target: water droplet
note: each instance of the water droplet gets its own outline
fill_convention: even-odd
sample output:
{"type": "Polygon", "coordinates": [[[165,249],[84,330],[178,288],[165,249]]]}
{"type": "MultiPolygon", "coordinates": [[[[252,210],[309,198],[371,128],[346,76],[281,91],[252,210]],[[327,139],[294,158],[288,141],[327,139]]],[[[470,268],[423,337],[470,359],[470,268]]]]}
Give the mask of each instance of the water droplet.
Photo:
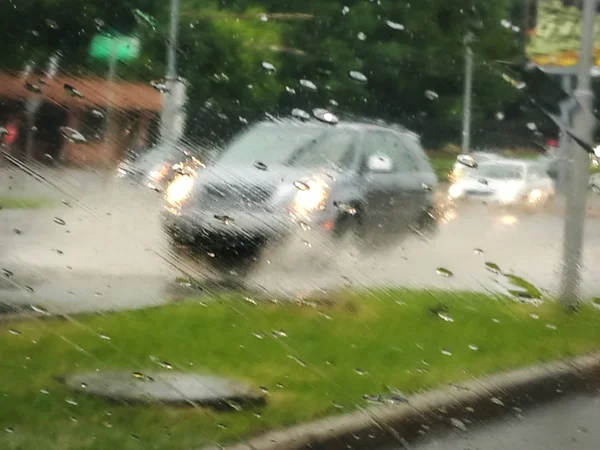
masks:
{"type": "Polygon", "coordinates": [[[355,368],[355,371],[358,375],[363,376],[368,374],[369,373],[365,370],[361,368],[355,368]]]}
{"type": "Polygon", "coordinates": [[[217,426],[222,429],[227,429],[227,426],[226,425],[222,423],[218,423],[217,426]]]}
{"type": "Polygon", "coordinates": [[[6,427],[8,428],[5,428],[5,432],[9,433],[13,433],[14,432],[14,428],[10,427],[6,427]]]}
{"type": "Polygon", "coordinates": [[[366,34],[364,32],[360,32],[357,34],[357,38],[361,41],[365,41],[367,38],[366,34]]]}
{"type": "Polygon", "coordinates": [[[254,164],[254,167],[260,170],[265,171],[267,170],[267,166],[265,163],[258,161],[257,160],[254,164]]]}
{"type": "Polygon", "coordinates": [[[443,355],[448,356],[452,356],[452,352],[450,350],[446,349],[442,349],[441,352],[443,355]]]}
{"type": "Polygon", "coordinates": [[[75,400],[68,398],[66,400],[65,398],[66,403],[73,406],[78,406],[78,404],[75,400]]]}
{"type": "Polygon", "coordinates": [[[522,30],[521,29],[519,26],[513,25],[511,28],[513,32],[518,33],[522,30]]]}
{"type": "Polygon", "coordinates": [[[310,231],[311,227],[305,222],[300,222],[300,225],[303,231],[310,231]]]}
{"type": "Polygon", "coordinates": [[[45,395],[49,395],[49,391],[45,389],[41,389],[40,392],[41,393],[45,395]]]}
{"type": "Polygon", "coordinates": [[[558,328],[555,325],[551,324],[546,324],[546,328],[553,330],[555,330],[558,328]]]}
{"type": "Polygon", "coordinates": [[[289,358],[293,360],[298,364],[303,367],[306,367],[306,365],[304,361],[299,358],[296,357],[292,355],[288,355],[288,359],[289,358]]]}
{"type": "Polygon", "coordinates": [[[70,141],[70,142],[77,143],[87,142],[86,138],[78,131],[70,127],[66,127],[64,126],[60,128],[60,131],[64,138],[70,141]]]}
{"type": "Polygon", "coordinates": [[[233,223],[234,221],[234,219],[228,216],[224,215],[214,215],[214,218],[223,223],[226,225],[229,225],[233,223]]]}
{"type": "Polygon", "coordinates": [[[500,274],[501,272],[501,271],[500,267],[496,264],[492,262],[485,262],[485,268],[491,272],[495,274],[500,274]]]}
{"type": "Polygon", "coordinates": [[[292,94],[296,94],[296,92],[294,88],[287,86],[285,88],[288,93],[292,94]]]}
{"type": "Polygon", "coordinates": [[[427,99],[433,101],[438,99],[439,97],[439,95],[435,92],[431,90],[426,90],[424,94],[427,99]]]}
{"type": "Polygon", "coordinates": [[[281,383],[277,383],[276,386],[278,388],[283,389],[284,387],[285,386],[281,383]]]}
{"type": "Polygon", "coordinates": [[[286,332],[282,330],[273,330],[272,332],[273,336],[277,338],[280,337],[286,337],[288,336],[286,332]]]}
{"type": "Polygon", "coordinates": [[[497,120],[501,121],[505,118],[505,114],[502,112],[497,112],[495,116],[497,120]]]}
{"type": "Polygon", "coordinates": [[[439,312],[437,313],[438,317],[447,322],[454,322],[454,319],[450,316],[442,312],[439,312]]]}
{"type": "Polygon", "coordinates": [[[310,242],[306,240],[303,240],[302,243],[307,247],[312,248],[312,246],[310,242]]]}
{"type": "Polygon", "coordinates": [[[263,13],[259,17],[261,22],[267,22],[269,20],[267,15],[263,13]]]}
{"type": "Polygon", "coordinates": [[[163,361],[159,363],[160,366],[166,369],[171,370],[173,368],[171,364],[165,361],[163,361]]]}
{"type": "Polygon", "coordinates": [[[340,121],[339,120],[334,114],[329,111],[325,109],[319,108],[315,108],[312,112],[314,117],[323,122],[330,124],[336,124],[340,121]]]}
{"type": "Polygon", "coordinates": [[[470,344],[469,343],[468,348],[473,351],[478,351],[479,349],[478,345],[470,344]]]}
{"type": "Polygon", "coordinates": [[[144,377],[144,375],[140,372],[136,372],[138,371],[134,372],[133,373],[134,378],[141,379],[145,378],[144,377]]]}
{"type": "Polygon", "coordinates": [[[33,288],[29,286],[26,286],[24,287],[26,291],[30,293],[34,293],[35,292],[33,288]]]}
{"type": "Polygon", "coordinates": [[[247,301],[247,302],[252,304],[252,305],[256,306],[258,305],[257,301],[249,297],[245,297],[245,301],[247,301]]]}
{"type": "Polygon", "coordinates": [[[483,250],[479,248],[476,248],[473,250],[474,254],[479,255],[483,255],[484,253],[484,251],[483,250]]]}
{"type": "Polygon", "coordinates": [[[388,20],[386,20],[386,24],[391,28],[395,30],[403,30],[405,29],[404,25],[388,20]]]}
{"type": "Polygon", "coordinates": [[[538,130],[537,129],[537,127],[535,123],[531,122],[530,122],[528,123],[527,124],[527,128],[532,131],[538,130]]]}
{"type": "Polygon", "coordinates": [[[496,318],[492,318],[492,320],[493,322],[498,324],[499,322],[500,324],[500,320],[496,318]]]}
{"type": "Polygon", "coordinates": [[[83,98],[84,98],[84,95],[78,90],[73,86],[65,83],[63,87],[66,93],[74,97],[83,98]]]}
{"type": "Polygon", "coordinates": [[[502,19],[501,22],[500,22],[503,27],[508,29],[509,28],[512,26],[511,22],[506,19],[502,19]]]}
{"type": "Polygon", "coordinates": [[[46,19],[45,22],[46,26],[47,26],[52,29],[57,30],[59,27],[56,21],[50,19],[46,19]]]}
{"type": "Polygon", "coordinates": [[[358,71],[350,71],[349,74],[350,78],[360,82],[367,82],[368,80],[368,78],[362,73],[358,71]]]}
{"type": "Polygon", "coordinates": [[[87,383],[83,382],[81,384],[81,388],[84,389],[86,389],[88,387],[87,383]]]}
{"type": "Polygon", "coordinates": [[[66,225],[66,223],[63,219],[56,217],[53,220],[56,224],[61,225],[66,225]]]}
{"type": "Polygon", "coordinates": [[[276,69],[274,65],[273,64],[266,61],[263,61],[261,64],[262,67],[270,73],[272,73],[276,72],[276,69]]]}
{"type": "Polygon", "coordinates": [[[265,386],[260,386],[260,390],[264,393],[267,394],[269,394],[269,389],[265,386]]]}
{"type": "Polygon", "coordinates": [[[112,339],[108,336],[103,334],[99,334],[99,336],[101,339],[110,341],[112,339]]]}
{"type": "Polygon", "coordinates": [[[8,332],[13,335],[16,336],[20,336],[23,334],[19,331],[14,329],[9,329],[8,332]]]}
{"type": "Polygon", "coordinates": [[[505,406],[504,402],[498,398],[497,397],[493,397],[489,400],[493,403],[500,406],[505,406]]]}
{"type": "Polygon", "coordinates": [[[8,277],[12,277],[14,274],[13,272],[5,268],[2,268],[1,271],[4,276],[8,278],[8,277]]]}
{"type": "Polygon", "coordinates": [[[317,86],[311,81],[306,79],[301,79],[300,82],[299,82],[301,86],[307,89],[315,91],[317,90],[317,86]]]}
{"type": "Polygon", "coordinates": [[[264,339],[263,338],[263,336],[261,334],[257,333],[252,333],[254,337],[255,337],[260,340],[264,339]]]}
{"type": "Polygon", "coordinates": [[[533,313],[532,312],[529,316],[533,319],[537,320],[538,318],[539,320],[539,315],[533,313]]]}
{"type": "Polygon", "coordinates": [[[456,418],[450,418],[450,423],[456,428],[462,431],[467,431],[467,428],[465,424],[460,420],[456,418]]]}
{"type": "Polygon", "coordinates": [[[344,409],[344,406],[338,402],[334,400],[332,402],[333,406],[337,409],[344,409]]]}
{"type": "Polygon", "coordinates": [[[26,89],[31,92],[37,93],[41,93],[42,92],[41,87],[28,81],[26,81],[25,84],[26,89]]]}
{"type": "Polygon", "coordinates": [[[22,233],[22,231],[20,230],[15,228],[14,230],[13,228],[13,232],[18,235],[21,235],[22,233]]]}
{"type": "Polygon", "coordinates": [[[348,6],[344,6],[342,9],[342,14],[345,15],[349,13],[350,12],[350,8],[348,6]]]}
{"type": "Polygon", "coordinates": [[[91,112],[93,116],[100,119],[104,118],[104,113],[101,111],[97,109],[95,109],[91,112]]]}
{"type": "Polygon", "coordinates": [[[34,305],[30,305],[30,307],[34,312],[45,315],[50,315],[49,311],[46,309],[40,306],[34,305]]]}
{"type": "Polygon", "coordinates": [[[304,120],[309,120],[311,116],[310,115],[309,113],[303,110],[298,108],[294,108],[291,113],[293,117],[295,117],[304,120]]]}
{"type": "Polygon", "coordinates": [[[436,269],[436,273],[441,276],[446,277],[448,278],[453,276],[454,274],[449,270],[441,267],[436,269]]]}
{"type": "Polygon", "coordinates": [[[301,181],[296,181],[293,183],[295,187],[301,191],[306,191],[310,190],[310,186],[306,183],[301,181]]]}

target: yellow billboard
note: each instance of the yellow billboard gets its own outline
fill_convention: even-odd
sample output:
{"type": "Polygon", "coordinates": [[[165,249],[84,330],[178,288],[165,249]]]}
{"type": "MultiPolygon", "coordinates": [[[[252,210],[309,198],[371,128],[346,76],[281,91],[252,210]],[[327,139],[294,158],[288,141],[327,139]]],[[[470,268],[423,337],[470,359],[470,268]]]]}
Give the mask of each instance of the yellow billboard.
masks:
{"type": "MultiPolygon", "coordinates": [[[[578,65],[582,24],[582,10],[583,0],[530,0],[532,8],[529,13],[530,21],[526,50],[528,58],[537,65],[549,67],[569,67],[578,65]]],[[[596,66],[600,66],[600,14],[596,18],[594,59],[596,66]]]]}

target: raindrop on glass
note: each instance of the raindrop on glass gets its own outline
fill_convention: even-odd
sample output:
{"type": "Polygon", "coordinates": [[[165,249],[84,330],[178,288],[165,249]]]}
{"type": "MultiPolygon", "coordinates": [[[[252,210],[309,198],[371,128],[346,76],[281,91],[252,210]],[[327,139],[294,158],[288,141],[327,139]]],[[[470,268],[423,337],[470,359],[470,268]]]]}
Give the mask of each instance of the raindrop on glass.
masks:
{"type": "Polygon", "coordinates": [[[438,317],[447,322],[454,322],[454,319],[450,316],[442,312],[438,312],[438,317]]]}
{"type": "Polygon", "coordinates": [[[448,356],[452,356],[452,352],[450,350],[446,349],[442,349],[441,352],[443,355],[448,356]]]}
{"type": "Polygon", "coordinates": [[[272,73],[276,72],[276,69],[274,65],[273,64],[266,61],[262,61],[261,65],[267,72],[272,73]]]}
{"type": "Polygon", "coordinates": [[[292,94],[296,94],[296,93],[295,89],[288,86],[285,87],[285,88],[288,93],[292,94]]]}
{"type": "Polygon", "coordinates": [[[363,376],[368,374],[369,373],[365,370],[361,368],[356,368],[355,371],[358,375],[363,376]]]}
{"type": "Polygon", "coordinates": [[[267,15],[265,14],[261,14],[259,17],[261,22],[267,22],[269,20],[267,15]]]}
{"type": "Polygon", "coordinates": [[[483,255],[484,253],[484,251],[483,250],[479,248],[476,248],[473,250],[474,254],[479,255],[483,255]]]}
{"type": "Polygon", "coordinates": [[[465,424],[460,420],[456,418],[450,418],[450,422],[452,425],[454,427],[462,431],[467,431],[467,428],[465,424]]]}
{"type": "Polygon", "coordinates": [[[253,163],[254,167],[260,170],[265,171],[267,170],[267,165],[262,162],[258,161],[257,161],[253,163]]]}
{"type": "Polygon", "coordinates": [[[512,26],[511,22],[506,19],[502,19],[501,22],[500,22],[503,27],[508,29],[509,28],[512,26]]]}
{"type": "Polygon", "coordinates": [[[301,86],[307,89],[315,91],[317,90],[317,86],[311,81],[306,79],[301,79],[300,82],[299,82],[301,86]]]}
{"type": "Polygon", "coordinates": [[[497,120],[501,121],[505,118],[505,114],[501,112],[497,112],[495,116],[497,120]]]}
{"type": "Polygon", "coordinates": [[[551,324],[546,324],[546,328],[553,330],[555,330],[558,328],[555,325],[551,324]]]}
{"type": "Polygon", "coordinates": [[[342,9],[342,14],[345,15],[349,13],[350,12],[350,8],[348,6],[344,6],[342,9]]]}
{"type": "Polygon", "coordinates": [[[41,93],[41,89],[40,86],[37,85],[27,81],[26,80],[25,85],[26,89],[31,92],[37,93],[41,93]]]}
{"type": "Polygon", "coordinates": [[[65,400],[67,404],[74,406],[78,406],[78,403],[74,400],[69,398],[65,400]]]}
{"type": "Polygon", "coordinates": [[[479,348],[478,346],[473,344],[469,344],[468,347],[469,349],[473,351],[477,351],[479,348]]]}
{"type": "Polygon", "coordinates": [[[224,215],[214,215],[214,218],[219,221],[226,225],[229,225],[233,223],[234,221],[234,219],[228,216],[224,215]]]}
{"type": "Polygon", "coordinates": [[[424,94],[427,99],[433,101],[438,99],[439,97],[439,95],[435,92],[431,90],[426,90],[424,94]]]}
{"type": "Polygon", "coordinates": [[[49,391],[45,389],[41,389],[40,392],[41,393],[45,395],[49,395],[49,391]]]}
{"type": "Polygon", "coordinates": [[[494,397],[493,397],[489,400],[493,403],[500,406],[505,406],[504,402],[498,398],[494,397]]]}
{"type": "Polygon", "coordinates": [[[532,131],[538,130],[537,129],[537,127],[535,123],[531,122],[530,122],[528,123],[527,124],[527,128],[532,131]]]}
{"type": "Polygon", "coordinates": [[[366,34],[364,32],[360,32],[357,34],[357,38],[361,41],[365,41],[367,38],[366,34]]]}
{"type": "Polygon", "coordinates": [[[46,19],[45,22],[45,23],[48,27],[52,29],[57,30],[59,27],[56,21],[50,19],[46,19]]]}
{"type": "Polygon", "coordinates": [[[395,30],[404,30],[404,25],[388,20],[386,20],[386,24],[391,28],[395,30]]]}
{"type": "Polygon", "coordinates": [[[83,98],[84,98],[84,95],[78,90],[73,86],[65,83],[63,87],[66,93],[74,97],[83,98]]]}
{"type": "Polygon", "coordinates": [[[309,120],[311,116],[310,115],[310,114],[303,110],[298,108],[294,108],[292,111],[292,116],[303,120],[309,120]]]}
{"type": "Polygon", "coordinates": [[[454,274],[449,270],[441,267],[436,269],[436,273],[441,276],[446,277],[448,278],[453,276],[454,274]]]}
{"type": "Polygon", "coordinates": [[[166,369],[171,370],[173,368],[171,364],[165,361],[163,361],[159,363],[160,366],[166,369]]]}
{"type": "Polygon", "coordinates": [[[329,111],[325,109],[319,108],[315,108],[312,112],[314,117],[321,121],[325,123],[332,124],[337,124],[339,120],[334,114],[329,111]]]}
{"type": "Polygon", "coordinates": [[[5,268],[2,268],[1,271],[4,276],[8,278],[9,277],[13,276],[14,274],[13,272],[5,268]]]}
{"type": "Polygon", "coordinates": [[[86,138],[78,131],[70,127],[66,127],[64,126],[60,128],[60,131],[63,137],[71,142],[76,143],[78,143],[87,142],[86,138]]]}
{"type": "Polygon", "coordinates": [[[20,336],[23,334],[17,330],[13,329],[9,329],[8,332],[13,335],[16,336],[20,336]]]}
{"type": "Polygon", "coordinates": [[[368,81],[368,78],[362,73],[358,71],[350,71],[349,74],[350,78],[354,79],[355,81],[362,82],[364,83],[368,81]]]}
{"type": "Polygon", "coordinates": [[[301,191],[306,191],[310,190],[310,186],[306,183],[301,181],[296,181],[293,183],[295,187],[301,191]]]}
{"type": "Polygon", "coordinates": [[[532,313],[529,315],[532,319],[537,320],[539,319],[539,315],[532,313]]]}
{"type": "Polygon", "coordinates": [[[496,274],[500,274],[501,272],[501,271],[500,267],[496,264],[492,262],[486,262],[485,264],[485,268],[491,272],[496,274]]]}
{"type": "Polygon", "coordinates": [[[108,336],[103,334],[99,334],[99,336],[101,339],[110,341],[112,339],[108,336]]]}

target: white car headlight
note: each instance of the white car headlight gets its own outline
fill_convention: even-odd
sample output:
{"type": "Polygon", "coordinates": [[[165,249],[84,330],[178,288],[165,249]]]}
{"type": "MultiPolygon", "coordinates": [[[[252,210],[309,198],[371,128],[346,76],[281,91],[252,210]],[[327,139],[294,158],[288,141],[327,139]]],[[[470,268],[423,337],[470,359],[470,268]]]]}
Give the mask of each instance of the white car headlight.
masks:
{"type": "Polygon", "coordinates": [[[188,197],[190,193],[194,183],[194,177],[187,175],[179,175],[168,186],[166,191],[165,198],[168,203],[173,206],[177,206],[188,197]]]}
{"type": "Polygon", "coordinates": [[[512,202],[516,200],[519,193],[519,188],[514,186],[503,186],[498,189],[498,196],[501,201],[506,202],[512,202]]]}
{"type": "Polygon", "coordinates": [[[464,190],[461,186],[457,184],[452,184],[454,185],[451,185],[448,191],[449,196],[453,199],[459,198],[459,197],[463,195],[464,191],[464,190]]]}
{"type": "Polygon", "coordinates": [[[295,196],[292,208],[293,212],[302,215],[307,215],[307,214],[324,208],[329,194],[329,186],[322,180],[316,178],[305,181],[299,181],[294,184],[298,190],[295,196]]]}

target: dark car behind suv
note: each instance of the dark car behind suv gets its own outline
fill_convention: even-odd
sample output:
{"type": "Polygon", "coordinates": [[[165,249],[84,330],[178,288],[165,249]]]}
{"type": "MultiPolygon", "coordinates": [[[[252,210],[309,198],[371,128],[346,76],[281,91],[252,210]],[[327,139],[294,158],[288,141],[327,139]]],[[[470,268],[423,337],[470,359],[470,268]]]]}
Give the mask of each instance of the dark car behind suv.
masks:
{"type": "Polygon", "coordinates": [[[197,246],[211,252],[244,247],[259,250],[268,244],[299,233],[335,240],[351,234],[363,241],[369,241],[378,236],[400,233],[429,215],[433,205],[433,193],[437,185],[437,178],[416,135],[404,129],[367,123],[340,123],[334,126],[326,124],[289,121],[259,122],[233,140],[215,163],[204,170],[192,181],[182,176],[171,185],[166,194],[167,206],[163,218],[164,226],[176,243],[197,246]]]}

